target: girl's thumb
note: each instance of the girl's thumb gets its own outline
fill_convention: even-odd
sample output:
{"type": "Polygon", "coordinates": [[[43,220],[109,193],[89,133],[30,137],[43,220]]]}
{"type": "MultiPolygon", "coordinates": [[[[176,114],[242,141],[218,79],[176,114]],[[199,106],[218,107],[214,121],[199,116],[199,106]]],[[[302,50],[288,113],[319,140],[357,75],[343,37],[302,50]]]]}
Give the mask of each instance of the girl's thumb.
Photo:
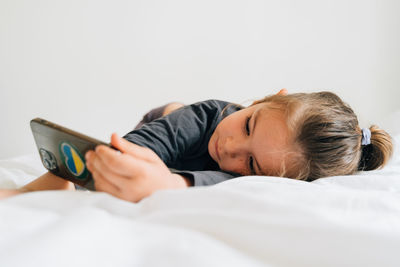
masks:
{"type": "Polygon", "coordinates": [[[113,133],[111,137],[111,146],[114,148],[118,150],[122,153],[127,153],[140,158],[145,158],[150,156],[150,150],[144,147],[142,147],[131,142],[125,139],[120,137],[115,133],[113,133]]]}
{"type": "Polygon", "coordinates": [[[117,133],[113,133],[111,137],[111,146],[116,149],[122,152],[123,153],[127,151],[127,144],[124,142],[128,142],[127,141],[117,135],[117,133]]]}

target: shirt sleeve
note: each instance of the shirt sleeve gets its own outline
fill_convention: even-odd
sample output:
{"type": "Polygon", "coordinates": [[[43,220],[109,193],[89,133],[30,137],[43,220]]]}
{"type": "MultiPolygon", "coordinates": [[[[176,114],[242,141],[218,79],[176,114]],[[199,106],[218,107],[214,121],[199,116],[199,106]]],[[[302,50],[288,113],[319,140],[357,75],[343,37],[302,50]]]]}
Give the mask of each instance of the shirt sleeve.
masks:
{"type": "Polygon", "coordinates": [[[219,171],[183,171],[172,169],[171,170],[172,172],[183,176],[191,180],[193,186],[204,186],[213,185],[230,179],[235,178],[241,176],[238,174],[230,173],[219,171]]]}
{"type": "Polygon", "coordinates": [[[190,158],[202,151],[207,151],[209,138],[221,118],[221,114],[224,107],[229,103],[222,101],[212,100],[208,100],[183,107],[163,117],[143,125],[140,129],[132,131],[125,135],[124,138],[136,144],[150,148],[159,156],[168,167],[178,169],[183,169],[182,160],[186,158],[190,158]]]}

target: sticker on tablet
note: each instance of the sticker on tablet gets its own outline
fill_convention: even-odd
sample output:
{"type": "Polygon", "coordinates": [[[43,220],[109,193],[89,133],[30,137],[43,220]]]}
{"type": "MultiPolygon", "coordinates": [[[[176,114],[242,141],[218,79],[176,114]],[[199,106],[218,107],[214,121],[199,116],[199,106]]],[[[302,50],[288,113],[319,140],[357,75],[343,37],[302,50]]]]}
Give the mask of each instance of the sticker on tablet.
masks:
{"type": "Polygon", "coordinates": [[[42,148],[40,148],[39,151],[43,165],[44,165],[44,167],[50,171],[56,171],[58,170],[57,165],[57,161],[54,155],[54,154],[47,150],[42,148]]]}
{"type": "Polygon", "coordinates": [[[67,168],[69,172],[77,178],[81,179],[85,179],[87,177],[88,173],[87,169],[86,168],[84,159],[77,149],[71,144],[69,142],[63,141],[65,142],[61,142],[59,147],[62,160],[64,164],[67,168]]]}

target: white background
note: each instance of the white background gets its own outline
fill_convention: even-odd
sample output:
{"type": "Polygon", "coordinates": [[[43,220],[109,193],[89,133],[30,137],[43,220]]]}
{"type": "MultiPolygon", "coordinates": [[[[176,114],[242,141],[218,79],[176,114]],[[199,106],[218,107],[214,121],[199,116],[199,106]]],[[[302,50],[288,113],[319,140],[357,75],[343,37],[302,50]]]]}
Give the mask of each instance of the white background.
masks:
{"type": "Polygon", "coordinates": [[[386,117],[399,110],[400,88],[400,0],[340,0],[330,1],[312,0],[298,1],[282,0],[272,1],[250,0],[241,1],[227,0],[188,1],[184,0],[143,0],[139,1],[117,0],[71,0],[67,1],[49,0],[0,0],[0,159],[35,152],[35,145],[29,126],[30,118],[41,117],[108,142],[111,133],[116,132],[122,135],[133,128],[145,112],[154,107],[175,100],[187,103],[214,98],[246,104],[253,100],[275,92],[284,87],[291,92],[304,92],[330,90],[338,94],[355,109],[364,128],[372,123],[381,125],[386,117]]]}

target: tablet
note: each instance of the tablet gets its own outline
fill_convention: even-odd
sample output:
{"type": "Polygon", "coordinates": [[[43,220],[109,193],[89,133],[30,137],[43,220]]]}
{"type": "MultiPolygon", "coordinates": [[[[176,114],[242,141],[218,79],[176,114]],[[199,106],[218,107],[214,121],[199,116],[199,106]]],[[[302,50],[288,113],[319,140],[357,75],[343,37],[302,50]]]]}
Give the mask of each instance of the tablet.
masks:
{"type": "Polygon", "coordinates": [[[40,118],[36,118],[30,121],[31,128],[36,144],[43,165],[47,170],[56,175],[72,182],[89,190],[95,191],[94,182],[90,173],[86,166],[85,153],[89,150],[94,150],[97,145],[104,145],[109,146],[111,145],[103,142],[48,121],[40,118]]]}

